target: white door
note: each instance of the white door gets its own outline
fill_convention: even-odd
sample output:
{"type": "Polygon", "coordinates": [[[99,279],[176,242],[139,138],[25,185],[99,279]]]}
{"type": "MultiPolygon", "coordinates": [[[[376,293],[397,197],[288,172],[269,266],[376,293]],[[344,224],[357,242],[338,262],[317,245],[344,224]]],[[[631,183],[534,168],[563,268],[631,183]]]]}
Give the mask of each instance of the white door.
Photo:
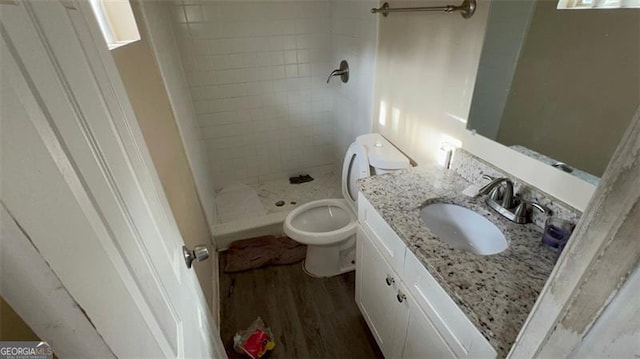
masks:
{"type": "MultiPolygon", "coordinates": [[[[1,198],[4,205],[116,356],[121,358],[146,357],[226,357],[193,270],[187,269],[181,253],[183,242],[158,179],[123,87],[87,2],[70,0],[48,1],[0,1],[1,128],[1,198]]],[[[211,265],[205,262],[195,265],[211,265]]]]}

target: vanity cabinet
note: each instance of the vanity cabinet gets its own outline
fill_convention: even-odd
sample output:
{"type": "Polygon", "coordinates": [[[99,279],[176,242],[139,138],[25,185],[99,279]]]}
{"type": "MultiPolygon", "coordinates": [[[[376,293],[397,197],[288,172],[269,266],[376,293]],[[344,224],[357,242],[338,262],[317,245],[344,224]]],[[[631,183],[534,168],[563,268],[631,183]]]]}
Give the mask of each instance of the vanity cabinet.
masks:
{"type": "Polygon", "coordinates": [[[407,295],[408,291],[397,274],[370,240],[366,239],[365,233],[361,229],[358,234],[358,253],[357,262],[362,264],[356,270],[357,278],[356,282],[357,288],[356,293],[358,305],[381,349],[386,358],[422,358],[426,357],[441,358],[456,358],[430,321],[426,314],[421,310],[411,296],[407,295]]]}
{"type": "Polygon", "coordinates": [[[357,234],[356,280],[356,301],[382,352],[386,358],[496,358],[496,353],[494,349],[430,274],[365,198],[360,194],[358,205],[359,209],[358,214],[360,225],[357,234]]]}

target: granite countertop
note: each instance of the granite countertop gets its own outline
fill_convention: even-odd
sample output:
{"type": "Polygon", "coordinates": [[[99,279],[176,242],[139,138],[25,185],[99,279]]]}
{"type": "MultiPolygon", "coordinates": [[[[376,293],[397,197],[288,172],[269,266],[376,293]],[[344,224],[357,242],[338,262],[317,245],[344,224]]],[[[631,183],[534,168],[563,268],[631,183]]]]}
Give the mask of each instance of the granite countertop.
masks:
{"type": "Polygon", "coordinates": [[[556,262],[558,254],[541,244],[542,229],[532,224],[515,224],[500,216],[484,203],[484,196],[473,198],[462,195],[462,191],[471,184],[451,170],[445,170],[436,166],[421,166],[389,174],[364,178],[358,182],[359,189],[381,215],[434,277],[497,351],[499,357],[506,357],[556,262]],[[457,204],[473,210],[487,218],[503,232],[510,246],[499,254],[484,256],[453,248],[438,239],[420,220],[420,208],[431,201],[457,204]]]}

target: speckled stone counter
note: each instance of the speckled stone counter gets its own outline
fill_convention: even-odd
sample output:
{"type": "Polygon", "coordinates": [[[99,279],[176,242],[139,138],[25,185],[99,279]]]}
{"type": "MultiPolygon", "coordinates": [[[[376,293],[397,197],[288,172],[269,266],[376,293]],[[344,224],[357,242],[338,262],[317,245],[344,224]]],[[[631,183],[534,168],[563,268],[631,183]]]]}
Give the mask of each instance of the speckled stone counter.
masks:
{"type": "Polygon", "coordinates": [[[460,194],[470,183],[451,170],[444,170],[438,167],[423,166],[390,174],[365,178],[358,182],[360,190],[381,215],[487,339],[497,351],[499,357],[505,357],[517,336],[555,264],[558,254],[541,244],[542,229],[532,224],[518,225],[504,219],[484,204],[484,197],[470,198],[460,194]],[[431,202],[453,203],[473,210],[483,215],[501,229],[509,243],[509,247],[500,254],[483,256],[450,247],[431,232],[420,220],[420,208],[431,202]]]}

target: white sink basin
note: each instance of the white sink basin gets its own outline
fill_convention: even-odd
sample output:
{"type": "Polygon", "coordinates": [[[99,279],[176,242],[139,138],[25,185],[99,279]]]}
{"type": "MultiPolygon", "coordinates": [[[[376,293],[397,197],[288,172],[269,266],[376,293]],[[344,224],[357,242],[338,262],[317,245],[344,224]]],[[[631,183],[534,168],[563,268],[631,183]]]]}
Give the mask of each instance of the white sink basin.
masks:
{"type": "Polygon", "coordinates": [[[435,203],[425,206],[421,211],[421,217],[426,226],[443,241],[447,243],[450,247],[464,250],[483,255],[490,255],[499,253],[505,250],[508,246],[505,236],[494,224],[481,215],[469,209],[457,205],[440,203],[435,203]]]}

